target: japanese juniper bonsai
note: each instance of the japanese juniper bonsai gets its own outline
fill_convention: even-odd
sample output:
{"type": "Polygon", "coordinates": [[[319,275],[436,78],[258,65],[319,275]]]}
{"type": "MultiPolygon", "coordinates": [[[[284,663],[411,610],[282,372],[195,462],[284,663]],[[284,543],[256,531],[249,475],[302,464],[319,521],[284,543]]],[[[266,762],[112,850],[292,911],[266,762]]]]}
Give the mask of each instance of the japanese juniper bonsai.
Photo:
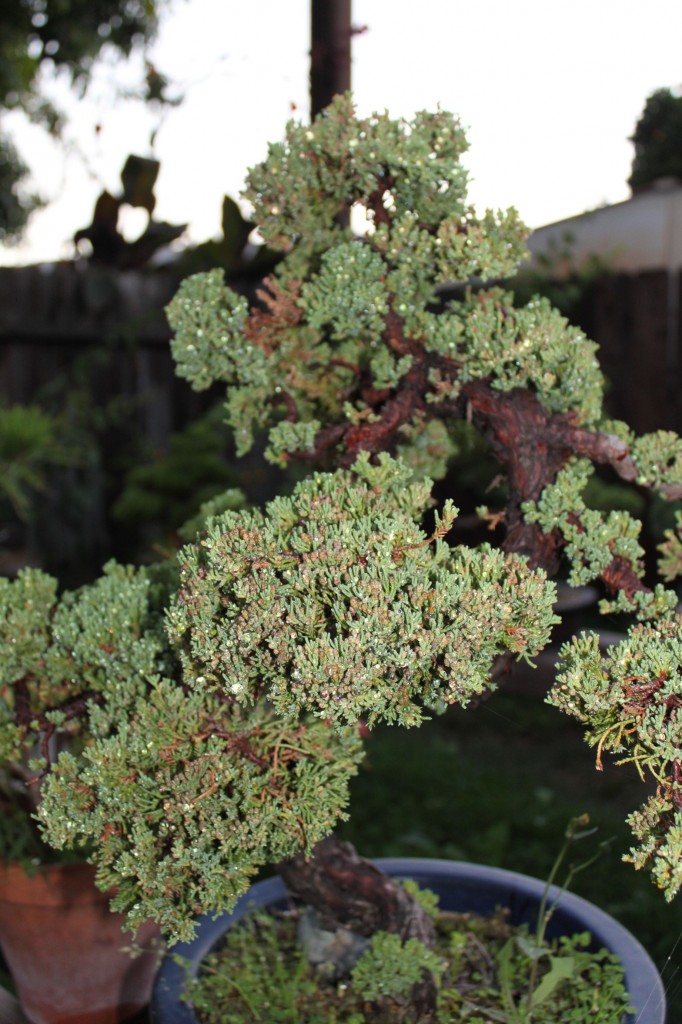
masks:
{"type": "MultiPolygon", "coordinates": [[[[524,230],[515,212],[476,214],[466,200],[465,137],[456,119],[444,112],[418,114],[409,124],[382,114],[360,119],[345,96],[337,99],[311,126],[295,124],[250,174],[247,190],[263,240],[284,255],[251,304],[224,285],[222,271],[196,275],[183,284],[169,309],[178,372],[200,390],[221,381],[227,387],[227,415],[242,453],[265,431],[268,459],[279,465],[302,460],[311,472],[292,492],[259,509],[216,513],[167,570],[177,577],[165,592],[149,569],[135,571],[137,604],[115,619],[96,600],[87,606],[98,629],[73,624],[61,647],[71,683],[47,692],[40,657],[25,665],[17,658],[4,683],[6,756],[21,742],[38,740],[32,771],[43,773],[39,814],[46,839],[57,847],[88,843],[102,887],[117,886],[114,906],[129,913],[133,925],[152,915],[172,939],[191,935],[193,914],[232,905],[262,865],[277,864],[291,890],[317,903],[324,917],[366,934],[376,927],[429,939],[429,922],[417,902],[328,836],[345,811],[349,778],[357,771],[367,727],[383,721],[411,727],[451,704],[466,705],[492,689],[516,658],[530,659],[547,643],[554,623],[554,576],[563,558],[572,584],[596,583],[603,589],[602,611],[630,615],[628,637],[603,654],[594,635],[579,636],[563,646],[552,702],[584,723],[589,743],[635,764],[658,784],[655,793],[632,818],[634,865],[648,868],[669,899],[682,881],[681,744],[682,648],[675,590],[645,585],[639,523],[620,510],[604,514],[587,507],[582,493],[595,465],[611,467],[622,481],[674,498],[682,497],[682,441],[670,432],[635,438],[625,423],[605,422],[595,345],[540,298],[516,309],[511,294],[489,282],[509,278],[524,253],[524,230]],[[431,478],[442,477],[456,447],[453,426],[465,420],[477,430],[495,456],[506,481],[506,506],[483,514],[505,531],[501,546],[450,546],[446,537],[457,512],[451,501],[430,512],[431,478]],[[84,716],[90,739],[54,757],[41,736],[71,732],[84,716]],[[110,667],[72,689],[84,658],[110,667]],[[361,209],[368,225],[360,237],[347,225],[361,209]],[[125,647],[132,630],[144,658],[125,647]],[[476,284],[453,296],[452,282],[476,284]],[[87,633],[90,655],[77,645],[87,633]]],[[[667,581],[682,568],[682,534],[669,534],[660,570],[667,581]]],[[[20,603],[27,578],[13,583],[20,603]]]]}

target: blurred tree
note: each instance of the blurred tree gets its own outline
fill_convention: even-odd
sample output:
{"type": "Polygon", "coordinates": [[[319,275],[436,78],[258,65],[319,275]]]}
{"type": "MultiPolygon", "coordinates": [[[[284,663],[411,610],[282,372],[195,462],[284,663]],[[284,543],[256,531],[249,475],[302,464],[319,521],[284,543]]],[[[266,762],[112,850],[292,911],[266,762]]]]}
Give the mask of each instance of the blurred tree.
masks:
{"type": "Polygon", "coordinates": [[[657,90],[648,97],[631,139],[634,144],[635,152],[629,183],[635,193],[661,177],[676,177],[682,181],[682,94],[675,90],[666,88],[657,90]]]}
{"type": "MultiPolygon", "coordinates": [[[[54,67],[68,74],[74,89],[83,92],[87,86],[94,64],[105,46],[127,58],[135,46],[151,41],[157,30],[161,10],[169,0],[11,0],[0,5],[0,242],[9,241],[19,236],[31,212],[41,201],[27,189],[28,170],[2,126],[2,113],[12,110],[21,110],[35,123],[56,135],[61,129],[61,115],[44,95],[41,86],[40,71],[54,67]]],[[[159,75],[148,65],[146,87],[149,98],[157,98],[159,75]]]]}

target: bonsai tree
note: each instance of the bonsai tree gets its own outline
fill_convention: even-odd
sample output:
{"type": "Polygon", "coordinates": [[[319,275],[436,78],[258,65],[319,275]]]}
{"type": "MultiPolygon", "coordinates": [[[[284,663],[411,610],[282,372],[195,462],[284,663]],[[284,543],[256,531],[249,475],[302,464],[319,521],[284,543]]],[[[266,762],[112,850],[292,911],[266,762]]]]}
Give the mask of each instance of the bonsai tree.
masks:
{"type": "MultiPolygon", "coordinates": [[[[346,811],[348,784],[361,759],[367,729],[380,721],[411,727],[448,706],[478,701],[505,677],[515,658],[531,659],[548,641],[555,621],[553,577],[563,560],[571,583],[595,582],[603,589],[602,611],[623,613],[631,623],[626,639],[603,656],[595,636],[582,634],[564,646],[551,702],[583,721],[599,762],[609,751],[656,780],[656,792],[632,819],[634,864],[648,867],[668,899],[680,886],[680,623],[675,590],[646,583],[638,523],[624,512],[601,513],[587,507],[582,494],[594,466],[608,466],[621,480],[672,499],[682,495],[682,441],[667,431],[636,439],[625,424],[604,421],[596,347],[541,298],[516,309],[510,293],[493,282],[510,276],[524,253],[524,230],[515,212],[476,214],[467,202],[463,131],[450,113],[420,113],[410,122],[356,115],[350,97],[340,97],[310,126],[295,124],[250,174],[246,193],[264,242],[284,255],[252,303],[224,286],[222,272],[203,273],[184,282],[169,309],[178,372],[198,388],[226,385],[226,414],[241,453],[266,431],[268,459],[279,465],[303,461],[311,472],[288,496],[277,497],[262,510],[206,509],[205,525],[156,581],[155,570],[137,570],[143,596],[114,617],[93,588],[61,600],[72,611],[50,621],[61,651],[56,691],[39,682],[52,661],[21,641],[5,677],[6,736],[13,742],[39,741],[29,770],[41,778],[40,824],[47,841],[57,847],[86,844],[103,887],[116,886],[115,907],[127,911],[133,925],[155,916],[171,939],[191,935],[193,914],[232,906],[261,866],[276,863],[291,890],[318,905],[323,919],[367,934],[377,928],[430,941],[430,922],[419,902],[329,836],[346,811]],[[475,547],[447,543],[457,509],[451,500],[433,509],[430,478],[442,477],[455,446],[452,424],[468,422],[488,443],[506,480],[506,505],[481,512],[502,542],[475,547]],[[51,737],[75,731],[84,720],[91,738],[57,754],[51,737]],[[75,613],[83,594],[90,595],[91,626],[75,613]],[[367,221],[362,236],[348,227],[358,209],[367,221]]],[[[660,570],[669,581],[682,567],[682,531],[667,537],[660,570]]],[[[7,620],[31,612],[24,576],[8,586],[7,620]]],[[[123,580],[113,567],[105,579],[123,580]]]]}
{"type": "Polygon", "coordinates": [[[3,652],[0,680],[0,837],[3,858],[33,865],[58,857],[55,851],[46,845],[32,815],[40,803],[41,773],[64,749],[79,752],[110,731],[119,714],[124,713],[134,694],[145,694],[154,672],[162,665],[165,640],[161,613],[164,588],[160,578],[155,584],[147,570],[122,567],[111,562],[96,583],[59,596],[57,581],[38,568],[22,569],[14,581],[0,576],[0,640],[3,652]],[[125,693],[126,707],[120,706],[121,693],[125,693]],[[102,693],[107,693],[106,707],[102,706],[102,693]]]}

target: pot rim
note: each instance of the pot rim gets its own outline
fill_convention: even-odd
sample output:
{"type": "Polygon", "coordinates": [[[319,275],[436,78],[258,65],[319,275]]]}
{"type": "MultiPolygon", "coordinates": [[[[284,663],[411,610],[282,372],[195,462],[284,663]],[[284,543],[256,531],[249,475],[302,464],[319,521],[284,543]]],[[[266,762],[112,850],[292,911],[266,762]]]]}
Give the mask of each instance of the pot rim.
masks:
{"type": "Polygon", "coordinates": [[[0,899],[7,904],[38,906],[90,905],[107,904],[113,893],[100,891],[95,884],[96,868],[84,860],[36,864],[32,870],[21,862],[0,859],[0,899]]]}

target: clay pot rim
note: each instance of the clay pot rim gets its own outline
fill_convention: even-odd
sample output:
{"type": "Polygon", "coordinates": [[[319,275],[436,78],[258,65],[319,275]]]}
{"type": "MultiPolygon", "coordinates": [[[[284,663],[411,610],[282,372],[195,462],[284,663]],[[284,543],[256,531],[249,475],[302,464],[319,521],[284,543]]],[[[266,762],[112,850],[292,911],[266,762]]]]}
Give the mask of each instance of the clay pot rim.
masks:
{"type": "Polygon", "coordinates": [[[94,886],[95,868],[87,862],[41,864],[36,867],[34,872],[28,871],[21,863],[0,859],[0,891],[4,902],[18,906],[25,905],[62,906],[67,899],[70,904],[90,904],[107,903],[111,897],[111,893],[102,892],[94,886]]]}

